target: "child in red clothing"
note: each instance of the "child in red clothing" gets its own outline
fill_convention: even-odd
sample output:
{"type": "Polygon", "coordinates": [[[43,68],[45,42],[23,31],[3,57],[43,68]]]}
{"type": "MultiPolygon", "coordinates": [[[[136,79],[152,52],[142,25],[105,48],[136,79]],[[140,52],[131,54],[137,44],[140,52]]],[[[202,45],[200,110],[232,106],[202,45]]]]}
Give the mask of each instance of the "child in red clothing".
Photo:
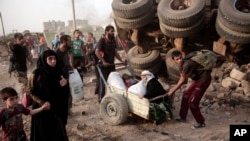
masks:
{"type": "Polygon", "coordinates": [[[47,102],[46,102],[39,108],[32,110],[30,110],[24,107],[23,105],[19,104],[18,103],[18,95],[15,89],[14,89],[10,87],[5,87],[7,88],[3,88],[0,92],[1,96],[1,98],[6,105],[6,107],[5,108],[0,110],[0,126],[2,126],[2,132],[3,130],[2,137],[2,141],[28,141],[25,133],[23,128],[24,128],[22,117],[22,114],[29,115],[33,115],[42,111],[42,110],[46,110],[50,108],[50,104],[47,102]]]}

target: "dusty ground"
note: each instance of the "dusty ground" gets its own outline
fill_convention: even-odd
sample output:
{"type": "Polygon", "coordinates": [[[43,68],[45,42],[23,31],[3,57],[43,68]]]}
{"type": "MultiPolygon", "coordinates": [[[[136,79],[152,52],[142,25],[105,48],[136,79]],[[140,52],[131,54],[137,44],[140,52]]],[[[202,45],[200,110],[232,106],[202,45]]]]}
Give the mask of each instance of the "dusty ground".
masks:
{"type": "MultiPolygon", "coordinates": [[[[187,123],[178,123],[174,121],[169,121],[160,125],[156,125],[137,116],[131,115],[127,118],[126,122],[118,126],[111,126],[105,123],[100,116],[99,111],[99,104],[97,100],[97,95],[94,95],[95,82],[90,82],[90,79],[94,77],[94,72],[88,72],[85,77],[84,91],[85,99],[73,104],[73,113],[69,118],[67,128],[67,130],[70,141],[131,141],[135,140],[140,141],[229,141],[229,124],[250,124],[250,111],[248,103],[234,108],[227,105],[219,106],[216,108],[210,108],[204,104],[201,104],[202,112],[206,119],[207,128],[195,130],[191,129],[192,124],[195,123],[194,119],[190,112],[187,119],[187,123]],[[85,114],[81,114],[84,110],[85,114]]],[[[8,65],[8,61],[1,57],[0,68],[0,89],[7,86],[18,88],[18,86],[15,82],[14,78],[10,78],[7,73],[8,65]]],[[[24,116],[25,129],[29,137],[30,117],[24,116]]],[[[180,102],[177,98],[175,105],[174,114],[177,118],[180,104],[180,102]]],[[[181,93],[177,93],[177,97],[182,94],[181,93]]]]}

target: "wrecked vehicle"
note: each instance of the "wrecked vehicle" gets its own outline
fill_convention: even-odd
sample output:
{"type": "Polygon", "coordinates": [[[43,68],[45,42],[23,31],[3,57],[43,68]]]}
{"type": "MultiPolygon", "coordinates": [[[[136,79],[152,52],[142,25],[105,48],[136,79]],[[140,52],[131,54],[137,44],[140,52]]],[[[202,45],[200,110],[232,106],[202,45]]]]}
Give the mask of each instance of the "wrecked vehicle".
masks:
{"type": "Polygon", "coordinates": [[[177,82],[179,77],[178,68],[174,63],[170,57],[173,50],[177,49],[181,50],[184,54],[194,51],[204,49],[212,50],[221,56],[221,60],[238,63],[236,64],[241,65],[246,64],[250,62],[250,48],[248,47],[250,44],[250,0],[113,0],[112,5],[113,14],[112,14],[118,34],[119,39],[123,42],[127,52],[127,59],[135,74],[139,76],[142,70],[148,69],[155,74],[162,74],[162,72],[167,72],[167,78],[177,82]],[[128,50],[125,43],[132,42],[134,46],[128,50]]]}

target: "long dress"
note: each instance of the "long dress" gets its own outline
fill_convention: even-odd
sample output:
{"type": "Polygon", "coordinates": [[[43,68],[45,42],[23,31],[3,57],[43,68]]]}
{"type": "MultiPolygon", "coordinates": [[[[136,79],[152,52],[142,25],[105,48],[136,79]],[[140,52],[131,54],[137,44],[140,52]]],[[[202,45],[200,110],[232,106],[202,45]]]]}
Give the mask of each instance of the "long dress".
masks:
{"type": "MultiPolygon", "coordinates": [[[[144,97],[150,99],[161,95],[166,94],[166,91],[156,78],[151,78],[153,79],[149,80],[146,86],[146,95],[145,93],[144,97]]],[[[158,99],[151,102],[158,103],[159,103],[163,101],[163,99],[158,99]]]]}
{"type": "MultiPolygon", "coordinates": [[[[32,100],[33,98],[32,109],[40,107],[44,102],[48,101],[51,105],[50,110],[44,110],[37,114],[32,116],[31,122],[31,134],[30,141],[68,141],[66,130],[67,119],[68,113],[68,93],[69,89],[68,85],[61,87],[59,82],[61,79],[62,71],[59,69],[44,67],[38,67],[32,74],[28,86],[32,100]]],[[[38,62],[42,59],[39,58],[38,62]]]]}

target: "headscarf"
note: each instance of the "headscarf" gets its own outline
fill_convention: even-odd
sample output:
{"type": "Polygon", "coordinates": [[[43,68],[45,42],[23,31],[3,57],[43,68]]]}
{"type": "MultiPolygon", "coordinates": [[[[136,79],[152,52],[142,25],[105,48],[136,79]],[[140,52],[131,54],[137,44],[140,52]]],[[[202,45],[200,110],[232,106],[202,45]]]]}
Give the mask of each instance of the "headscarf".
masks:
{"type": "Polygon", "coordinates": [[[57,65],[54,67],[49,66],[47,63],[47,57],[52,56],[56,56],[57,59],[57,57],[56,53],[52,50],[46,50],[42,53],[43,54],[39,56],[37,63],[37,69],[41,69],[46,71],[48,72],[55,71],[57,69],[57,65]]]}
{"type": "Polygon", "coordinates": [[[141,75],[145,75],[147,77],[147,81],[143,83],[146,85],[147,85],[147,84],[151,79],[155,78],[153,74],[154,73],[149,72],[151,71],[145,70],[141,72],[141,75]]]}

